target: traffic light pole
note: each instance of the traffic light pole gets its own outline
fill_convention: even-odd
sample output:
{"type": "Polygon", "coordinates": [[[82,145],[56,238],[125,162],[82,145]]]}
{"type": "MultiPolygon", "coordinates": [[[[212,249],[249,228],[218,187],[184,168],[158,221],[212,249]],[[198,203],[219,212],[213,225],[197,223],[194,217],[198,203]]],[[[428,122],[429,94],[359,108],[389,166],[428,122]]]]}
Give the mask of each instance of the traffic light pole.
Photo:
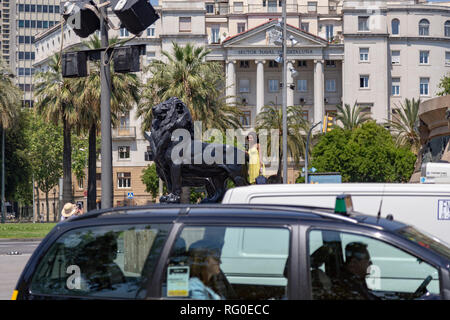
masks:
{"type": "MultiPolygon", "coordinates": [[[[111,126],[111,112],[110,108],[111,100],[111,73],[109,61],[111,52],[107,50],[102,50],[101,55],[100,78],[101,76],[101,208],[113,208],[113,186],[112,177],[113,173],[112,166],[112,149],[111,126]]],[[[108,31],[108,26],[105,17],[107,16],[106,7],[104,6],[100,8],[103,14],[100,20],[101,44],[104,49],[109,46],[108,31]]],[[[105,0],[100,2],[103,3],[108,1],[105,0]]]]}

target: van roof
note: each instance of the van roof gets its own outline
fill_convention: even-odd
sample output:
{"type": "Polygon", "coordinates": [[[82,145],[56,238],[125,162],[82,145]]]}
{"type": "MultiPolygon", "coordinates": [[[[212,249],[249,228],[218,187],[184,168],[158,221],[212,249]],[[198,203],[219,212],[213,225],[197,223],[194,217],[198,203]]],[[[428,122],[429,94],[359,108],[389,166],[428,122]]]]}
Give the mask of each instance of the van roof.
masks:
{"type": "Polygon", "coordinates": [[[378,192],[385,195],[393,194],[397,195],[428,194],[436,196],[441,195],[450,196],[450,189],[448,185],[444,184],[418,184],[384,183],[324,183],[322,184],[271,184],[246,186],[233,188],[228,190],[224,197],[223,203],[227,203],[231,197],[235,198],[244,199],[249,196],[253,195],[264,196],[262,195],[274,197],[278,194],[283,194],[287,195],[300,193],[305,194],[306,192],[311,194],[316,193],[322,193],[326,191],[336,195],[345,192],[357,193],[374,192],[378,192]]]}

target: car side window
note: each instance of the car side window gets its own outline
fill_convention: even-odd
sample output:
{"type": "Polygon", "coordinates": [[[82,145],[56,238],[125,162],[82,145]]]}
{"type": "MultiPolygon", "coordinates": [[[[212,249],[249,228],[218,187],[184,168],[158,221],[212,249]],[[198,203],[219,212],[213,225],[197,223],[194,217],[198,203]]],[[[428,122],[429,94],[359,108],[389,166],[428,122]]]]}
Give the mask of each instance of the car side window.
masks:
{"type": "Polygon", "coordinates": [[[37,295],[44,294],[65,296],[127,298],[144,298],[146,293],[146,279],[152,272],[167,237],[170,225],[160,224],[156,225],[137,225],[99,226],[82,228],[71,230],[62,235],[50,248],[37,267],[31,282],[31,293],[37,295]]]}
{"type": "Polygon", "coordinates": [[[437,269],[420,259],[394,246],[373,238],[356,234],[325,230],[314,230],[309,233],[309,248],[310,270],[313,299],[352,299],[375,300],[402,300],[439,298],[439,274],[437,269]]]}
{"type": "Polygon", "coordinates": [[[177,238],[171,252],[162,284],[162,296],[166,298],[186,298],[203,300],[226,299],[285,299],[288,285],[288,264],[290,233],[288,228],[243,227],[189,226],[184,228],[177,238]]]}

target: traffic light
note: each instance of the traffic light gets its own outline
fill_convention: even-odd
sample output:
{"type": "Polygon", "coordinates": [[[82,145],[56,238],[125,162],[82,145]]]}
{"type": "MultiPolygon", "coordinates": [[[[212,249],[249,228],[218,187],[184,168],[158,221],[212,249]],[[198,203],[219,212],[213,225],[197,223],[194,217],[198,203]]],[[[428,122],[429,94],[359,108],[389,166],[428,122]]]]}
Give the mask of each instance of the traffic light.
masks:
{"type": "Polygon", "coordinates": [[[324,117],[323,123],[322,132],[326,133],[331,131],[334,124],[334,117],[326,115],[324,117]]]}
{"type": "Polygon", "coordinates": [[[140,55],[145,53],[145,46],[139,45],[134,45],[130,46],[126,46],[120,47],[114,49],[114,71],[119,73],[138,72],[140,71],[140,55]]]}
{"type": "Polygon", "coordinates": [[[63,77],[71,78],[76,77],[87,77],[87,57],[86,52],[79,51],[77,52],[68,52],[62,54],[62,73],[63,77]]]}
{"type": "Polygon", "coordinates": [[[139,35],[141,33],[149,26],[159,19],[159,15],[158,15],[153,7],[148,0],[112,0],[112,8],[117,17],[120,19],[122,27],[126,28],[130,32],[135,35],[139,35]]]}
{"type": "Polygon", "coordinates": [[[96,4],[91,1],[82,0],[75,2],[65,2],[63,6],[62,15],[67,25],[71,27],[75,33],[77,35],[82,38],[86,38],[95,31],[100,29],[100,20],[96,13],[91,9],[86,7],[85,5],[91,6],[96,4]]]}

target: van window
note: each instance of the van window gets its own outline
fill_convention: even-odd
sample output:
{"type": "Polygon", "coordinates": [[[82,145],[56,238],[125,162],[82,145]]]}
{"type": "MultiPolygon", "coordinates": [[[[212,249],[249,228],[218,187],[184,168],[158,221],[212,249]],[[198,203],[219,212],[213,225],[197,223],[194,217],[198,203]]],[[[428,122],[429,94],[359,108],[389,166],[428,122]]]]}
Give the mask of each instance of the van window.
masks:
{"type": "Polygon", "coordinates": [[[339,299],[386,300],[401,300],[418,299],[425,295],[439,297],[439,275],[437,269],[414,256],[380,240],[355,234],[324,230],[314,230],[309,233],[309,247],[310,271],[312,287],[312,299],[339,299]]]}
{"type": "Polygon", "coordinates": [[[286,299],[288,280],[287,264],[289,253],[290,230],[285,228],[245,227],[236,227],[190,226],[184,228],[176,240],[171,252],[162,284],[162,296],[170,298],[215,299],[286,299]]]}
{"type": "Polygon", "coordinates": [[[152,272],[167,236],[170,225],[160,224],[156,225],[137,225],[101,226],[75,229],[63,234],[51,247],[40,262],[32,279],[31,286],[31,294],[42,294],[70,296],[82,296],[122,298],[144,298],[146,293],[146,281],[152,272]]]}

